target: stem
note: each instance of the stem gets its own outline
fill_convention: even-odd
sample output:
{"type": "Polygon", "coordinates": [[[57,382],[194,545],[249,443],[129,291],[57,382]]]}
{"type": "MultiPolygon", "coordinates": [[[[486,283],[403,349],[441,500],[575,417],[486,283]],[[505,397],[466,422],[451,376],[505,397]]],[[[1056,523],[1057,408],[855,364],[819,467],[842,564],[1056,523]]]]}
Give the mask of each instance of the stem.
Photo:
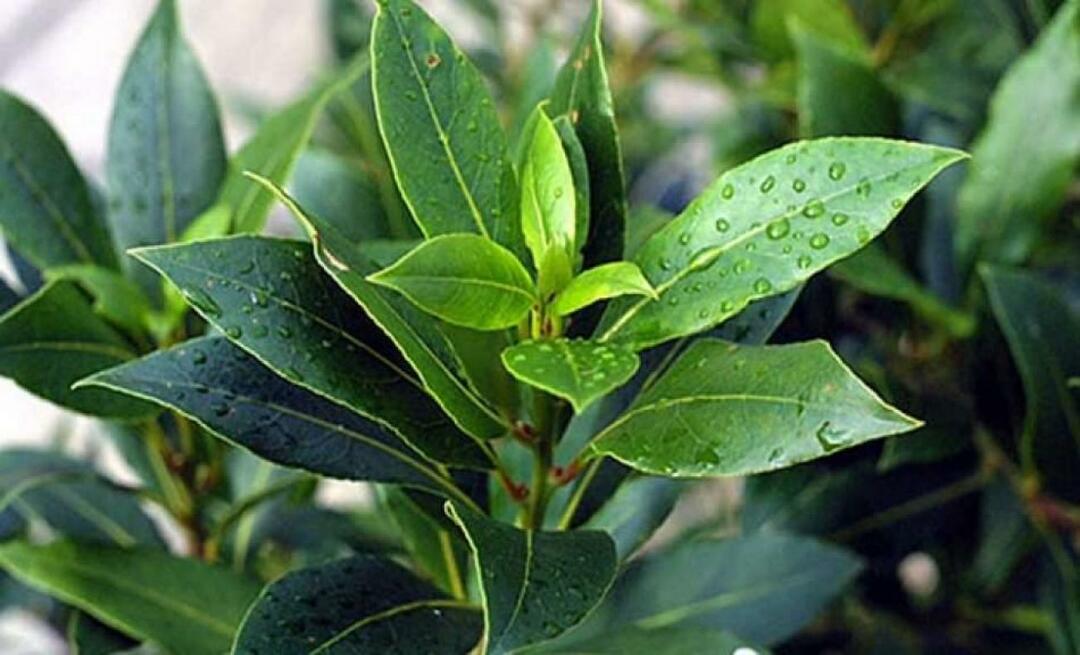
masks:
{"type": "Polygon", "coordinates": [[[545,393],[537,391],[534,396],[534,402],[537,438],[533,446],[534,453],[532,482],[526,510],[525,528],[536,530],[542,527],[548,499],[548,480],[553,457],[554,430],[556,409],[553,397],[545,393]]]}
{"type": "Polygon", "coordinates": [[[580,480],[566,506],[558,524],[558,529],[563,530],[569,529],[578,508],[603,461],[603,457],[598,457],[590,463],[588,468],[580,480]]]}

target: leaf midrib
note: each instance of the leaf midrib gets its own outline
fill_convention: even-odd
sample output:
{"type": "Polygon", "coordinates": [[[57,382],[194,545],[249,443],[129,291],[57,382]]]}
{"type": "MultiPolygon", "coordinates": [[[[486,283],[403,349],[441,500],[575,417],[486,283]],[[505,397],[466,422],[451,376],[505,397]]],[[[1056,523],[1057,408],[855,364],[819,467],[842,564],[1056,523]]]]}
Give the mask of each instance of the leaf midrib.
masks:
{"type": "MultiPolygon", "coordinates": [[[[770,223],[784,219],[790,219],[799,215],[804,207],[799,207],[793,210],[786,210],[780,214],[760,219],[760,226],[750,228],[727,243],[709,248],[704,248],[693,256],[686,266],[676,272],[672,277],[655,287],[658,300],[647,297],[632,306],[600,337],[601,342],[611,338],[620,330],[645,306],[652,302],[660,302],[659,298],[670,288],[694,272],[707,268],[721,256],[747,241],[757,237],[766,232],[770,223]],[[690,263],[706,255],[711,261],[706,267],[691,266],[690,263]]],[[[866,181],[873,183],[882,181],[896,174],[901,174],[939,162],[929,161],[900,168],[868,178],[862,178],[856,183],[816,199],[824,204],[857,191],[860,183],[866,181]]],[[[678,218],[652,238],[656,238],[667,232],[671,232],[670,226],[677,222],[678,218]]],[[[781,293],[786,290],[778,289],[776,293],[781,293]]],[[[679,218],[688,214],[684,212],[679,218]]],[[[723,175],[717,182],[724,179],[723,175]]]]}

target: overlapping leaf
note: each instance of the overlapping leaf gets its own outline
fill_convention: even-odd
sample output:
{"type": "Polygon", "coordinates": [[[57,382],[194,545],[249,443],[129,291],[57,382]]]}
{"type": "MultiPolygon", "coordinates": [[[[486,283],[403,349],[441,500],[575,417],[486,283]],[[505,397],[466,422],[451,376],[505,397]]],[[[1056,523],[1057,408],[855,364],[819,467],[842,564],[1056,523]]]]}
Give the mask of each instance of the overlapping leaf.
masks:
{"type": "Polygon", "coordinates": [[[335,478],[380,481],[424,488],[456,498],[462,495],[434,465],[375,423],[285,381],[224,338],[211,336],[193,340],[88,378],[79,385],[105,387],[155,402],[188,416],[212,432],[273,462],[335,478]]]}
{"type": "Polygon", "coordinates": [[[502,360],[506,368],[519,380],[570,401],[576,412],[580,412],[594,401],[627,382],[637,370],[639,363],[637,355],[628,348],[585,340],[557,339],[556,340],[526,341],[516,344],[503,352],[502,360]]]}
{"type": "Polygon", "coordinates": [[[190,304],[240,346],[288,380],[342,404],[395,431],[425,453],[444,462],[475,465],[481,461],[474,443],[454,426],[403,363],[395,358],[392,347],[359,307],[320,268],[307,243],[245,236],[137,250],[134,255],[163,274],[184,293],[190,304]]]}

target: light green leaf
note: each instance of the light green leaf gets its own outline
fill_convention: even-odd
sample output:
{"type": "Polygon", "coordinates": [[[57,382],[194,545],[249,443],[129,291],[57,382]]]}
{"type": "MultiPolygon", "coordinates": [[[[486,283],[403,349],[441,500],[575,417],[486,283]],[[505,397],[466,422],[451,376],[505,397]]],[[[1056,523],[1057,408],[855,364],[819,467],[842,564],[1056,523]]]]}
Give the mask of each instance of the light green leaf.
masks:
{"type": "Polygon", "coordinates": [[[71,410],[96,416],[118,419],[145,418],[155,413],[153,406],[101,390],[72,390],[71,385],[89,374],[117,365],[134,358],[136,354],[122,334],[99,317],[86,298],[73,283],[60,281],[50,283],[12,309],[0,319],[0,373],[32,393],[71,410]]]}
{"type": "Polygon", "coordinates": [[[615,576],[617,565],[614,545],[606,533],[594,531],[548,532],[525,531],[492,520],[456,502],[447,502],[447,511],[463,530],[473,550],[475,567],[480,581],[485,613],[485,654],[494,655],[512,652],[525,646],[552,639],[580,622],[604,597],[615,576]]]}
{"type": "Polygon", "coordinates": [[[417,309],[410,301],[393,291],[367,281],[366,276],[375,273],[381,266],[356,244],[350,241],[331,224],[307,213],[283,191],[265,179],[255,178],[277,197],[294,215],[311,237],[319,263],[386,333],[413,367],[431,394],[462,429],[477,438],[488,439],[505,434],[507,429],[502,420],[471,388],[459,371],[457,355],[433,318],[417,309]]]}
{"type": "MultiPolygon", "coordinates": [[[[571,171],[575,196],[575,241],[574,250],[576,260],[581,258],[577,255],[585,248],[590,228],[590,184],[588,163],[584,148],[568,116],[563,115],[554,119],[553,124],[557,131],[571,171]]],[[[575,260],[575,270],[580,268],[580,262],[575,260]]]]}
{"type": "Polygon", "coordinates": [[[389,0],[381,3],[374,24],[371,48],[372,80],[379,126],[402,196],[425,236],[470,232],[488,237],[520,256],[524,254],[520,223],[516,218],[517,202],[515,177],[499,116],[481,74],[445,33],[413,0],[389,0]]]}
{"type": "Polygon", "coordinates": [[[387,268],[366,278],[371,282],[391,288],[402,294],[423,310],[450,323],[481,330],[494,330],[514,326],[524,319],[537,301],[532,281],[524,267],[511,252],[484,237],[468,234],[451,234],[429,239],[387,268]]]}
{"type": "Polygon", "coordinates": [[[100,316],[136,334],[141,334],[145,329],[150,312],[150,304],[142,290],[133,282],[113,270],[91,265],[76,265],[59,266],[45,271],[46,281],[66,280],[76,283],[93,298],[93,308],[100,316]]]}
{"type": "Polygon", "coordinates": [[[901,301],[909,304],[914,311],[926,320],[947,330],[950,334],[959,338],[970,336],[975,328],[974,317],[950,306],[926,289],[915,280],[882,249],[874,243],[854,256],[838,263],[829,272],[857,289],[877,296],[901,301]]]}
{"type": "Polygon", "coordinates": [[[258,593],[259,585],[226,569],[210,566],[194,559],[173,557],[159,550],[129,549],[59,542],[44,546],[15,543],[0,546],[0,565],[20,580],[82,610],[106,624],[134,637],[155,642],[171,652],[193,655],[219,655],[229,649],[233,635],[246,609],[258,593]]]}
{"type": "Polygon", "coordinates": [[[413,568],[444,591],[460,597],[466,593],[462,586],[469,561],[469,550],[464,538],[444,513],[442,500],[429,494],[381,485],[377,490],[379,511],[391,521],[412,563],[413,568]]]}
{"type": "Polygon", "coordinates": [[[576,413],[583,411],[589,404],[627,382],[637,370],[639,363],[637,355],[628,348],[591,341],[560,338],[555,340],[529,341],[519,343],[502,352],[502,362],[513,376],[528,384],[570,401],[576,413]]]}
{"type": "Polygon", "coordinates": [[[638,266],[632,262],[612,262],[584,271],[574,278],[558,295],[551,308],[558,314],[564,316],[571,314],[598,301],[626,295],[641,295],[657,298],[657,294],[638,266]]]}
{"type": "Polygon", "coordinates": [[[538,274],[541,295],[553,293],[563,288],[573,275],[576,256],[575,245],[576,212],[573,176],[558,132],[541,107],[537,107],[531,131],[530,143],[521,173],[521,217],[524,240],[530,251],[538,274]]]}
{"type": "Polygon", "coordinates": [[[614,114],[614,107],[603,55],[602,32],[602,2],[594,0],[591,12],[566,62],[558,74],[548,110],[553,117],[565,116],[575,129],[587,161],[589,182],[588,186],[590,206],[587,241],[578,240],[578,246],[584,244],[584,262],[587,267],[621,259],[627,212],[623,161],[614,114]]]}
{"type": "Polygon", "coordinates": [[[767,153],[722,175],[678,217],[664,226],[641,247],[634,258],[661,298],[623,299],[611,303],[598,330],[603,339],[627,342],[640,349],[711,327],[740,312],[750,301],[791,290],[822,269],[860,249],[888,226],[907,201],[941,170],[966,156],[957,150],[884,139],[848,137],[797,142],[767,153]]]}
{"type": "Polygon", "coordinates": [[[886,404],[850,372],[825,342],[817,341],[783,346],[743,347],[719,340],[703,339],[692,343],[669,369],[634,401],[627,412],[606,428],[591,444],[592,452],[611,456],[644,472],[672,476],[744,475],[779,469],[830,454],[871,440],[916,429],[920,423],[886,404]]]}
{"type": "Polygon", "coordinates": [[[80,382],[80,386],[99,386],[140,397],[186,415],[207,430],[274,463],[335,478],[393,483],[430,490],[443,496],[460,498],[462,494],[436,467],[401,440],[362,416],[288,383],[222,337],[203,337],[157,352],[123,366],[107,370],[80,382]]]}
{"type": "Polygon", "coordinates": [[[321,81],[305,96],[268,117],[253,135],[231,159],[228,174],[221,191],[219,202],[231,208],[234,231],[256,233],[262,231],[274,199],[261,192],[259,186],[244,176],[250,171],[282,187],[289,178],[297,160],[313,133],[317,120],[330,98],[363,74],[366,66],[358,63],[349,66],[338,76],[321,81]]]}
{"type": "Polygon", "coordinates": [[[754,535],[724,540],[694,540],[644,559],[624,573],[604,604],[581,630],[586,631],[596,623],[608,623],[610,627],[629,625],[647,629],[678,627],[729,631],[753,642],[770,645],[786,640],[811,621],[851,582],[861,569],[859,560],[844,550],[812,539],[776,533],[759,533],[754,535]]]}
{"type": "Polygon", "coordinates": [[[796,19],[789,27],[798,58],[797,94],[800,132],[805,137],[852,135],[887,135],[893,133],[898,118],[896,103],[889,91],[879,80],[872,66],[869,53],[863,50],[840,46],[822,37],[796,19]]]}
{"type": "Polygon", "coordinates": [[[986,128],[973,146],[971,168],[958,196],[955,244],[960,270],[966,274],[977,260],[1019,264],[1030,252],[1045,225],[1057,215],[1080,160],[1080,104],[1076,100],[1076,90],[1080,85],[1080,0],[1066,1],[1031,49],[1013,64],[993,94],[986,128]]]}
{"type": "Polygon", "coordinates": [[[250,608],[239,630],[231,654],[236,655],[255,655],[271,653],[397,653],[403,655],[424,655],[433,653],[466,654],[476,645],[482,635],[482,619],[478,609],[464,601],[449,598],[401,566],[388,560],[363,554],[292,572],[266,587],[250,608]]]}
{"type": "Polygon", "coordinates": [[[1080,319],[1057,290],[1030,273],[984,264],[979,271],[987,290],[992,311],[1007,341],[1022,381],[1026,403],[1026,415],[1019,443],[1020,458],[1026,470],[1036,470],[1048,487],[1072,501],[1080,500],[1080,491],[1076,484],[1076,472],[1080,462],[1080,397],[1075,386],[1070,388],[1067,380],[1080,374],[1080,319]]]}
{"type": "Polygon", "coordinates": [[[114,269],[117,264],[112,242],[104,219],[95,209],[88,186],[57,133],[36,110],[13,95],[0,91],[0,226],[6,241],[37,267],[42,269],[61,264],[94,264],[114,269]]]}
{"type": "MultiPolygon", "coordinates": [[[[118,249],[125,252],[129,247],[174,242],[189,224],[214,202],[226,172],[226,154],[216,104],[203,71],[182,36],[175,0],[161,0],[128,62],[119,86],[109,131],[107,163],[109,215],[118,249]]],[[[124,259],[125,265],[153,301],[160,304],[160,289],[149,270],[131,267],[132,261],[124,259]]]]}
{"type": "Polygon", "coordinates": [[[381,331],[354,302],[322,271],[307,243],[243,235],[234,237],[133,251],[133,255],[167,277],[205,319],[223,331],[228,337],[287,380],[341,404],[386,427],[434,459],[448,464],[483,465],[485,461],[475,444],[448,419],[382,337],[381,331]]]}

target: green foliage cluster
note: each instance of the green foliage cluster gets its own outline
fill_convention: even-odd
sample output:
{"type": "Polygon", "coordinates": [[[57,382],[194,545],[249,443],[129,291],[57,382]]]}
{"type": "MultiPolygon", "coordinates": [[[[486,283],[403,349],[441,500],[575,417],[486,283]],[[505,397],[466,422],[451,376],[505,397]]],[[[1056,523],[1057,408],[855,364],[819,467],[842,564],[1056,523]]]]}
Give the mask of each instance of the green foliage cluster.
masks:
{"type": "Polygon", "coordinates": [[[96,418],[141,481],[131,488],[58,451],[0,451],[2,602],[44,608],[78,653],[466,653],[1031,652],[1080,650],[1080,436],[1076,168],[1080,153],[1080,0],[1006,0],[638,0],[651,26],[635,39],[604,36],[601,1],[527,16],[536,42],[524,58],[510,47],[501,3],[466,1],[486,44],[467,53],[413,0],[326,2],[337,66],[296,102],[265,116],[246,145],[226,153],[216,99],[182,33],[175,0],[162,0],[133,51],[115,98],[104,187],[85,177],[40,112],[0,91],[0,227],[20,276],[0,289],[0,373],[56,405],[96,418]],[[649,97],[672,74],[721,86],[727,99],[717,116],[687,125],[658,116],[649,97]],[[737,510],[666,522],[679,500],[716,488],[704,478],[745,478],[737,510]],[[375,499],[368,510],[329,510],[315,501],[323,478],[363,482],[375,499]],[[262,235],[275,201],[297,220],[293,238],[262,235]],[[548,20],[563,13],[581,18],[562,59],[548,20]],[[686,141],[707,143],[712,162],[692,168],[679,155],[686,141]],[[170,545],[145,510],[153,504],[185,542],[170,545]]]}

